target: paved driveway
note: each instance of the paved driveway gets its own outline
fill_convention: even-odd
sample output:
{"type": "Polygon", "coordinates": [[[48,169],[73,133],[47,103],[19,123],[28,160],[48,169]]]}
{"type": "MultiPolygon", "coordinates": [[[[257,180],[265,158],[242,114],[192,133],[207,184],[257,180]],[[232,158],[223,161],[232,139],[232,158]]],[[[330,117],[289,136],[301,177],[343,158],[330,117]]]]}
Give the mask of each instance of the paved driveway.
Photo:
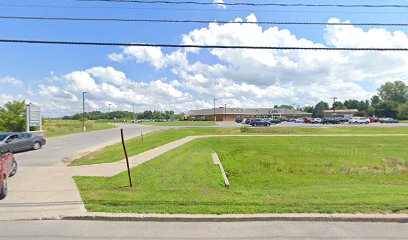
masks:
{"type": "MultiPolygon", "coordinates": [[[[19,169],[17,175],[9,179],[9,193],[6,199],[0,201],[0,220],[9,219],[25,219],[48,218],[54,218],[60,215],[68,215],[86,212],[75,184],[71,176],[62,160],[72,156],[82,154],[115,143],[120,142],[120,132],[118,128],[114,129],[65,136],[47,139],[49,140],[42,150],[19,153],[15,155],[19,165],[19,169]]],[[[132,138],[140,135],[140,134],[167,128],[167,127],[137,126],[139,125],[123,125],[126,139],[132,138]]]]}

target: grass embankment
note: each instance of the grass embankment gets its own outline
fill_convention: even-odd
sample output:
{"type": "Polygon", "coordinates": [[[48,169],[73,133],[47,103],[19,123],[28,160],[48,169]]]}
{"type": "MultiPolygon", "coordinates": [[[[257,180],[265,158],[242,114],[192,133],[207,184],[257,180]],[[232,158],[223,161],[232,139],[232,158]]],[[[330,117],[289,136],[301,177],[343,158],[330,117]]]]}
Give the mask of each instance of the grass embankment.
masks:
{"type": "Polygon", "coordinates": [[[204,214],[253,213],[357,213],[408,213],[408,137],[323,137],[292,137],[288,138],[250,137],[235,138],[231,137],[211,138],[196,140],[162,155],[131,170],[134,186],[133,190],[128,187],[127,173],[122,173],[111,178],[93,177],[79,177],[75,178],[88,211],[135,213],[181,213],[204,214]],[[223,180],[218,168],[212,163],[211,154],[214,150],[218,152],[232,187],[227,190],[223,185],[223,180]]]}
{"type": "MultiPolygon", "coordinates": [[[[52,120],[48,119],[44,121],[44,125],[43,127],[47,137],[54,137],[72,134],[78,133],[82,132],[82,124],[83,123],[78,120],[52,120]]],[[[86,121],[85,126],[87,131],[93,131],[114,128],[114,126],[109,124],[103,123],[96,123],[93,121],[86,121]]]]}
{"type": "MultiPolygon", "coordinates": [[[[177,129],[155,132],[144,135],[144,141],[142,142],[140,137],[126,141],[127,150],[129,156],[133,156],[143,152],[182,138],[189,136],[200,135],[209,135],[214,134],[218,135],[233,134],[305,134],[408,134],[408,128],[368,128],[364,127],[358,128],[353,127],[351,128],[271,128],[244,128],[240,129],[234,128],[205,128],[177,129]]],[[[98,151],[93,152],[76,160],[71,163],[71,166],[75,166],[93,164],[115,162],[124,159],[122,144],[116,144],[104,148],[98,151]]]]}
{"type": "Polygon", "coordinates": [[[215,125],[213,121],[179,121],[175,122],[144,122],[138,123],[138,124],[154,126],[213,126],[215,125]]]}

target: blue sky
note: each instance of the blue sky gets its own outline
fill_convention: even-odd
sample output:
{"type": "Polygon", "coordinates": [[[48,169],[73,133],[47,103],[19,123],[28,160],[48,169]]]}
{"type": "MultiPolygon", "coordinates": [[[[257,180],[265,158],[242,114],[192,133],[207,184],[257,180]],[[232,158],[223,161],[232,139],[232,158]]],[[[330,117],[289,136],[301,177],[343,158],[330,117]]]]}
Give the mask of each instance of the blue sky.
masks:
{"type": "MultiPolygon", "coordinates": [[[[111,102],[116,109],[131,110],[131,102],[136,102],[138,112],[147,109],[163,110],[173,109],[179,112],[186,112],[193,108],[211,107],[213,97],[220,98],[219,103],[237,107],[264,106],[296,103],[303,106],[321,100],[330,101],[329,96],[336,94],[342,101],[352,97],[363,99],[372,95],[377,87],[387,80],[405,80],[408,61],[403,54],[364,53],[360,55],[353,53],[330,54],[322,52],[305,56],[306,53],[280,52],[262,53],[251,51],[239,53],[240,50],[217,52],[202,50],[198,53],[175,49],[128,49],[116,47],[31,45],[0,43],[0,104],[10,100],[25,100],[37,103],[43,107],[46,116],[59,116],[78,112],[81,92],[88,91],[87,109],[106,111],[106,106],[111,102]],[[120,55],[120,60],[112,58],[112,54],[120,55]],[[79,86],[86,81],[92,85],[79,86]]],[[[328,29],[324,26],[278,26],[277,31],[266,31],[276,26],[265,25],[248,28],[245,24],[234,26],[219,24],[220,28],[211,28],[206,24],[125,23],[121,22],[89,22],[8,20],[2,19],[0,23],[0,39],[19,39],[158,43],[170,43],[179,44],[185,41],[225,44],[239,43],[272,45],[278,41],[282,45],[303,44],[301,38],[315,44],[345,46],[387,45],[391,47],[406,44],[407,27],[387,27],[373,32],[371,27],[332,28],[328,29]],[[393,34],[396,30],[402,34],[393,34]]],[[[213,20],[233,21],[238,18],[245,21],[248,16],[259,21],[292,21],[325,22],[337,17],[338,21],[408,23],[408,12],[403,8],[398,9],[344,8],[230,7],[222,8],[214,6],[176,5],[92,2],[83,2],[70,0],[54,1],[14,1],[0,2],[0,16],[84,17],[110,18],[213,20]]],[[[355,1],[300,1],[291,1],[291,3],[330,3],[355,4],[355,1]]],[[[384,4],[384,1],[359,1],[358,4],[384,4]]],[[[405,4],[405,1],[393,1],[386,4],[405,4]]],[[[268,3],[289,1],[263,1],[268,3]]]]}

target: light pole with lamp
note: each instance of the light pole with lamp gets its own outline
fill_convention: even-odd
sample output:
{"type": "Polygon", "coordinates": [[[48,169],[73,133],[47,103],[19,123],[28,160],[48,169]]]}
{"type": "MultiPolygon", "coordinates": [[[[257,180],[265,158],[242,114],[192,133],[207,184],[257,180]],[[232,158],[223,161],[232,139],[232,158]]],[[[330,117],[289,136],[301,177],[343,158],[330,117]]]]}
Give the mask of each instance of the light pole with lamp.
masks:
{"type": "Polygon", "coordinates": [[[109,123],[110,125],[110,118],[111,120],[110,112],[112,111],[110,111],[112,103],[111,105],[109,102],[108,107],[108,115],[109,123]]]}
{"type": "Polygon", "coordinates": [[[82,127],[84,133],[86,131],[85,122],[85,94],[88,92],[82,92],[83,100],[83,109],[82,120],[83,125],[82,127]]]}
{"type": "Polygon", "coordinates": [[[216,121],[216,109],[215,108],[216,104],[216,100],[219,100],[215,98],[213,99],[214,103],[214,124],[216,121]]]}
{"type": "Polygon", "coordinates": [[[228,121],[226,120],[227,116],[227,104],[224,104],[224,121],[228,121]]]}
{"type": "Polygon", "coordinates": [[[133,116],[133,120],[135,120],[135,102],[132,102],[132,108],[133,116]]]}

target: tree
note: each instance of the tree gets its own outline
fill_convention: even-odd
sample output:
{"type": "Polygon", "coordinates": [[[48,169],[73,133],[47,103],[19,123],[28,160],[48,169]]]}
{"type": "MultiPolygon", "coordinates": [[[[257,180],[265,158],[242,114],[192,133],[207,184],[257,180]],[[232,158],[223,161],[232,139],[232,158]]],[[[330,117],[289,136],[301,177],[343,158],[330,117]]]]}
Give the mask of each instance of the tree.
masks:
{"type": "Polygon", "coordinates": [[[321,101],[314,107],[313,113],[313,117],[323,118],[322,117],[324,116],[323,112],[324,110],[328,110],[329,108],[329,106],[327,102],[321,101]]]}
{"type": "Polygon", "coordinates": [[[306,106],[303,108],[303,112],[304,111],[308,113],[313,113],[314,109],[314,106],[306,106]]]}
{"type": "Polygon", "coordinates": [[[180,121],[183,121],[185,118],[185,114],[184,113],[180,113],[180,114],[175,115],[175,118],[180,121]]]}
{"type": "Polygon", "coordinates": [[[378,94],[382,100],[387,101],[393,101],[399,103],[403,103],[407,102],[408,98],[408,87],[404,82],[400,81],[396,81],[394,82],[388,82],[381,86],[378,90],[378,94]]]}
{"type": "Polygon", "coordinates": [[[398,105],[396,102],[392,101],[383,101],[376,105],[375,110],[375,114],[379,117],[387,117],[396,118],[398,114],[398,105]]]}
{"type": "Polygon", "coordinates": [[[280,105],[278,108],[290,109],[294,109],[294,107],[290,105],[280,105]]]}
{"type": "Polygon", "coordinates": [[[342,102],[337,101],[333,104],[333,108],[337,109],[335,110],[345,109],[345,107],[342,102]]]}
{"type": "Polygon", "coordinates": [[[373,106],[379,104],[381,101],[380,97],[376,95],[374,95],[371,99],[371,105],[373,106]]]}
{"type": "Polygon", "coordinates": [[[5,104],[3,108],[0,108],[0,130],[3,131],[17,132],[21,132],[25,130],[26,121],[25,120],[25,112],[26,106],[25,101],[20,102],[16,101],[12,101],[14,102],[9,102],[5,104]]]}
{"type": "Polygon", "coordinates": [[[408,118],[408,103],[404,103],[406,104],[402,104],[398,106],[398,119],[403,120],[407,120],[408,118]]]}

